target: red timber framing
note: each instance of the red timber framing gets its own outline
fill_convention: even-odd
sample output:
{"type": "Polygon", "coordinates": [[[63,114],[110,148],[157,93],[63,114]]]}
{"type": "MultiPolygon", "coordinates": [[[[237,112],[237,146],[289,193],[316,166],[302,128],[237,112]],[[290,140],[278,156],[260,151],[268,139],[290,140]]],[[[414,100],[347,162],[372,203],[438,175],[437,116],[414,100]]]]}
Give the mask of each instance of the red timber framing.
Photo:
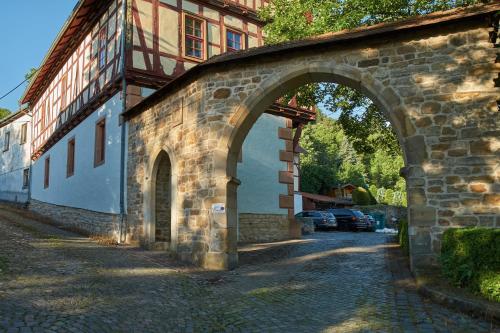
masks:
{"type": "MultiPolygon", "coordinates": [[[[263,45],[263,22],[257,17],[255,9],[260,8],[269,1],[257,0],[226,0],[222,1],[198,0],[132,0],[132,47],[127,50],[126,72],[127,82],[139,86],[157,89],[183,73],[197,64],[221,53],[232,51],[227,44],[227,31],[241,35],[241,49],[263,45]],[[196,39],[202,42],[202,55],[198,58],[187,54],[186,47],[186,40],[192,38],[186,31],[186,19],[194,20],[202,23],[202,36],[196,39]],[[171,21],[179,24],[172,29],[171,21]]],[[[266,112],[272,114],[289,118],[293,120],[294,124],[307,122],[315,119],[315,111],[298,109],[294,106],[275,104],[266,112]]]]}
{"type": "Polygon", "coordinates": [[[213,56],[227,51],[225,46],[226,28],[241,33],[245,39],[243,44],[252,47],[263,45],[262,27],[264,23],[257,17],[255,9],[260,7],[268,0],[237,0],[233,1],[225,0],[130,0],[132,4],[132,47],[127,50],[127,82],[141,86],[157,89],[200,62],[213,56]],[[190,17],[203,22],[203,56],[199,59],[186,55],[185,40],[185,17],[190,17]],[[173,26],[172,22],[177,22],[177,26],[173,26]]]}
{"type": "Polygon", "coordinates": [[[51,56],[50,52],[40,70],[25,94],[22,102],[30,102],[33,112],[32,143],[33,159],[38,158],[46,149],[48,144],[55,142],[67,132],[63,127],[69,123],[78,123],[119,90],[121,74],[120,53],[121,47],[122,9],[121,0],[111,0],[95,2],[88,0],[80,0],[81,7],[78,12],[73,18],[77,28],[67,28],[75,35],[71,37],[66,37],[67,31],[63,32],[63,37],[55,43],[55,50],[50,51],[59,54],[61,60],[56,64],[52,62],[53,69],[46,69],[51,56]],[[67,45],[65,50],[61,50],[61,43],[67,45]],[[88,12],[84,8],[89,8],[88,12]]]}

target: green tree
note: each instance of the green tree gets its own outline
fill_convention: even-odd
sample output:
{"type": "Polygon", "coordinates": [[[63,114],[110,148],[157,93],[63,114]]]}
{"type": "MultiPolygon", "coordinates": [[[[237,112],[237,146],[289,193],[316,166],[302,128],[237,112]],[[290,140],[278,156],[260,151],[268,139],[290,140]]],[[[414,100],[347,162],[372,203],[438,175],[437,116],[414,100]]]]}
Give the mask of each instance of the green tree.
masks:
{"type": "Polygon", "coordinates": [[[378,190],[376,185],[372,184],[369,187],[369,191],[372,197],[376,198],[377,196],[377,190],[378,190]]]}
{"type": "Polygon", "coordinates": [[[366,168],[362,156],[358,154],[353,145],[347,136],[342,135],[339,154],[342,162],[341,163],[339,171],[339,178],[342,184],[346,184],[349,183],[360,187],[366,186],[366,168]]]}
{"type": "Polygon", "coordinates": [[[341,159],[339,155],[339,143],[343,135],[341,129],[332,118],[325,117],[319,112],[316,123],[309,124],[304,128],[300,144],[308,153],[301,156],[301,187],[302,191],[314,193],[326,193],[339,182],[338,175],[338,169],[341,163],[341,159]]]}
{"type": "Polygon", "coordinates": [[[404,162],[402,156],[398,154],[391,154],[382,149],[378,149],[375,153],[369,156],[369,162],[370,166],[369,170],[368,179],[369,183],[379,187],[394,188],[398,182],[403,179],[399,176],[400,170],[404,165],[404,162]]]}
{"type": "Polygon", "coordinates": [[[386,189],[382,187],[383,188],[378,188],[377,192],[376,199],[379,203],[385,203],[385,195],[386,189]]]}
{"type": "Polygon", "coordinates": [[[2,119],[8,116],[9,114],[10,116],[11,111],[5,108],[0,108],[0,119],[2,119]]]}
{"type": "Polygon", "coordinates": [[[385,191],[384,198],[384,203],[386,203],[388,205],[393,205],[394,203],[394,190],[392,189],[388,189],[385,191]]]}
{"type": "MultiPolygon", "coordinates": [[[[426,14],[435,11],[470,5],[486,1],[474,0],[321,0],[273,0],[270,5],[264,8],[260,13],[261,17],[269,22],[265,28],[267,43],[274,43],[300,39],[314,35],[383,22],[387,22],[413,16],[426,14]]],[[[400,153],[399,145],[385,115],[369,99],[359,92],[348,87],[335,84],[311,84],[296,91],[290,92],[289,96],[298,95],[298,102],[305,106],[311,106],[323,103],[328,112],[340,114],[339,121],[348,137],[352,140],[352,144],[358,152],[373,153],[380,147],[391,153],[400,153]]]]}
{"type": "Polygon", "coordinates": [[[308,125],[304,128],[300,144],[308,152],[301,157],[301,189],[306,192],[319,193],[325,194],[330,191],[333,186],[347,184],[349,183],[361,187],[367,187],[368,172],[371,158],[370,156],[365,156],[357,152],[350,140],[345,134],[344,131],[337,121],[319,112],[316,122],[308,125]]]}

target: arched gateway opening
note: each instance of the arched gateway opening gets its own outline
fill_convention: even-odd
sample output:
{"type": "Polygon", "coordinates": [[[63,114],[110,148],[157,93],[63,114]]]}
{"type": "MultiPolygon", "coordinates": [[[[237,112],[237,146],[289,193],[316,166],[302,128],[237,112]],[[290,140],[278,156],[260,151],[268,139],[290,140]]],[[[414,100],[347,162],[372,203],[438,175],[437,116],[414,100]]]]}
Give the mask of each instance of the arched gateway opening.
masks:
{"type": "MultiPolygon", "coordinates": [[[[263,112],[280,97],[305,85],[313,83],[334,83],[347,86],[359,91],[369,98],[384,114],[393,126],[402,150],[406,167],[417,161],[418,157],[426,154],[424,145],[413,146],[411,141],[407,140],[409,122],[405,123],[400,121],[405,118],[402,112],[400,100],[391,89],[367,75],[363,76],[363,72],[351,66],[325,64],[290,70],[261,84],[261,93],[249,97],[237,110],[230,121],[235,123],[235,128],[229,137],[228,142],[227,172],[228,178],[236,180],[229,183],[227,200],[228,214],[228,224],[236,227],[230,228],[228,244],[238,244],[240,229],[238,222],[238,188],[240,184],[237,172],[238,168],[238,163],[241,159],[241,149],[248,134],[263,112]],[[231,211],[231,207],[237,208],[231,211]]],[[[300,227],[294,220],[294,210],[290,208],[288,216],[290,220],[290,237],[300,237],[300,227]]],[[[293,200],[293,189],[288,192],[288,200],[293,200]]],[[[285,152],[294,154],[293,140],[289,140],[293,150],[285,152]]],[[[231,249],[235,258],[237,249],[231,249]]],[[[289,174],[293,178],[293,168],[289,174]]],[[[237,261],[237,257],[232,260],[237,261]]]]}

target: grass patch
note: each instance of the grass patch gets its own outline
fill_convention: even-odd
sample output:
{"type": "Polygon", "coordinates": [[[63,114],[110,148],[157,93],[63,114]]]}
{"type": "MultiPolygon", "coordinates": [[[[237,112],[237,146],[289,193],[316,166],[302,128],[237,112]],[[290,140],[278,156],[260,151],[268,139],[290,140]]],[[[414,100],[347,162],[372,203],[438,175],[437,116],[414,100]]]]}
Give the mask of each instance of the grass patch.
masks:
{"type": "Polygon", "coordinates": [[[449,229],[444,233],[441,254],[441,263],[444,276],[448,279],[455,285],[459,287],[466,288],[474,293],[496,302],[500,302],[500,229],[490,228],[464,228],[462,229],[449,229]]]}

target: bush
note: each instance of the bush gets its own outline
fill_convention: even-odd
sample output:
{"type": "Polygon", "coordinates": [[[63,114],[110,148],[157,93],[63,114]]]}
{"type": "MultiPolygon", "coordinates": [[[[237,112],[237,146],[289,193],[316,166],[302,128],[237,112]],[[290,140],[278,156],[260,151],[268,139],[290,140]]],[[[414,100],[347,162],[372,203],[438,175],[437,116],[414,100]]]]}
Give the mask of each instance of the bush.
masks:
{"type": "Polygon", "coordinates": [[[480,294],[493,301],[500,302],[500,229],[482,228],[466,228],[462,229],[450,229],[445,232],[443,236],[441,255],[441,261],[443,274],[455,284],[460,287],[466,288],[475,293],[480,294]]]}
{"type": "Polygon", "coordinates": [[[407,255],[409,255],[409,239],[408,226],[408,222],[405,220],[401,220],[398,227],[398,238],[400,246],[403,252],[407,255]]]}
{"type": "Polygon", "coordinates": [[[354,191],[353,190],[352,197],[354,204],[363,206],[368,205],[370,205],[371,201],[371,198],[369,192],[365,189],[361,187],[357,187],[354,191]]]}

